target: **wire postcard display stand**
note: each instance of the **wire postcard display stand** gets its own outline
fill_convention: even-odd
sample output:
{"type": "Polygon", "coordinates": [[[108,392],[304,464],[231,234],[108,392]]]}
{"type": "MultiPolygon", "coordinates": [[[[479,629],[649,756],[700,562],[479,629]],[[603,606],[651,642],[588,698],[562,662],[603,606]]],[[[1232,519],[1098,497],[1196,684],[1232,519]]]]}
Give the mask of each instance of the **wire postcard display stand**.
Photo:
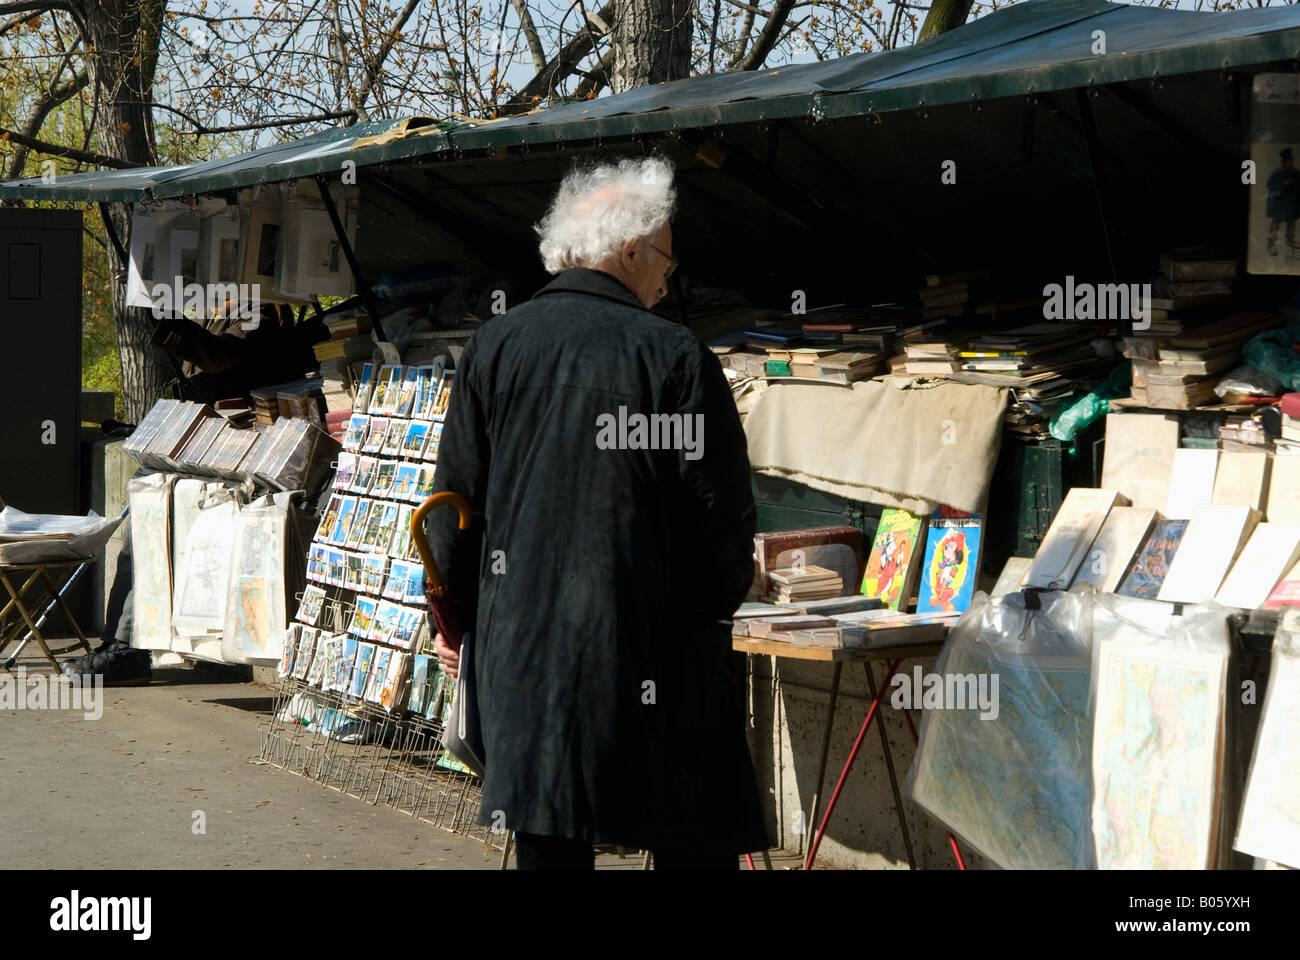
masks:
{"type": "Polygon", "coordinates": [[[440,765],[444,752],[442,721],[411,713],[397,714],[339,691],[314,688],[298,678],[281,678],[270,719],[262,728],[260,761],[371,804],[388,806],[455,834],[479,840],[496,849],[505,846],[507,833],[476,823],[481,797],[481,781],[474,774],[440,765]]]}
{"type": "Polygon", "coordinates": [[[437,359],[427,364],[364,364],[334,472],[317,505],[321,516],[307,557],[306,580],[296,615],[285,636],[274,711],[262,730],[260,760],[371,804],[389,806],[442,829],[508,849],[508,831],[475,823],[481,802],[481,781],[445,750],[443,725],[455,684],[446,681],[436,657],[424,652],[430,631],[423,559],[417,552],[424,514],[434,505],[433,481],[441,430],[455,374],[437,359]]]}

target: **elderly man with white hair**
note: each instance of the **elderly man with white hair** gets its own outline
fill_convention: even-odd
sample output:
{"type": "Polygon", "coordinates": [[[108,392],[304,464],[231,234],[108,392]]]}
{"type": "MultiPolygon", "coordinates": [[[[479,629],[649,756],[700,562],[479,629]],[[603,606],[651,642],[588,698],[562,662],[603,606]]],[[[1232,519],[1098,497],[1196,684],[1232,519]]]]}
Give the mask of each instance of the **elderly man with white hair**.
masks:
{"type": "MultiPolygon", "coordinates": [[[[728,620],[751,584],[754,511],[744,433],[718,361],[691,331],[652,312],[676,266],[670,222],[675,200],[671,165],[654,158],[578,168],[567,175],[538,230],[544,267],[556,277],[532,298],[484,325],[461,357],[440,449],[435,488],[461,493],[474,507],[474,524],[461,533],[448,510],[430,520],[430,545],[457,601],[473,650],[460,684],[473,684],[480,715],[485,767],[480,822],[516,830],[519,868],[592,868],[594,842],[653,850],[656,868],[736,868],[738,855],[768,844],[735,685],[728,620]]],[[[458,653],[439,636],[434,645],[449,675],[459,670],[458,653]]]]}

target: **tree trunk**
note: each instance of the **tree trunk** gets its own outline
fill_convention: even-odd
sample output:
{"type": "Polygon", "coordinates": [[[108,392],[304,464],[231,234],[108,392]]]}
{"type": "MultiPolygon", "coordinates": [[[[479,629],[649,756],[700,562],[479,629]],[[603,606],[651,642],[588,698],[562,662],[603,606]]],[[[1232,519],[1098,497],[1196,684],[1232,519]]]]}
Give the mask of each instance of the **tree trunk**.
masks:
{"type": "Polygon", "coordinates": [[[618,6],[618,20],[613,29],[614,61],[610,80],[613,93],[617,93],[649,84],[689,77],[693,23],[691,14],[693,0],[621,0],[618,6]]]}
{"type": "MultiPolygon", "coordinates": [[[[101,0],[73,5],[88,47],[93,51],[90,62],[99,96],[101,115],[95,130],[101,153],[148,165],[156,162],[150,105],[165,7],[165,0],[101,0]]],[[[125,307],[126,266],[110,242],[108,260],[122,377],[123,403],[127,420],[136,423],[161,395],[174,374],[164,353],[149,343],[155,325],[149,310],[125,307]]],[[[130,206],[125,204],[109,205],[111,224],[124,245],[129,243],[130,206]]]]}
{"type": "Polygon", "coordinates": [[[933,0],[921,29],[917,36],[917,44],[962,25],[967,21],[974,0],[933,0]]]}

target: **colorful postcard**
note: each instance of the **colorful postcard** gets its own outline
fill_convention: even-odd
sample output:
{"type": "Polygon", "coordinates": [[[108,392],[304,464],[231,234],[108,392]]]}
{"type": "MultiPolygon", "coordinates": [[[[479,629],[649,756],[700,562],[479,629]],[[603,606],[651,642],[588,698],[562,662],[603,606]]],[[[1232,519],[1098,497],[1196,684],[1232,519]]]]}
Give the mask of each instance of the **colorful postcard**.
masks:
{"type": "Polygon", "coordinates": [[[326,597],[326,590],[316,586],[305,586],[301,602],[296,615],[296,619],[311,626],[316,626],[326,597]]]}
{"type": "Polygon", "coordinates": [[[291,623],[287,629],[282,646],[282,658],[276,673],[282,678],[291,676],[293,663],[298,642],[301,636],[301,624],[291,623]]]}
{"type": "Polygon", "coordinates": [[[391,659],[395,651],[388,648],[377,649],[367,683],[362,698],[372,702],[377,702],[387,676],[391,659]]]}
{"type": "Polygon", "coordinates": [[[405,435],[402,441],[398,452],[401,457],[412,460],[421,459],[426,441],[432,424],[428,421],[412,420],[407,426],[405,435]]]}
{"type": "Polygon", "coordinates": [[[344,585],[345,589],[360,592],[362,588],[364,569],[364,554],[353,552],[347,552],[345,562],[345,568],[344,585]]]}
{"type": "Polygon", "coordinates": [[[377,534],[372,543],[372,548],[376,553],[387,554],[390,548],[397,529],[400,515],[400,504],[388,502],[384,506],[377,534]]]}
{"type": "Polygon", "coordinates": [[[393,560],[389,577],[382,593],[382,597],[399,602],[403,602],[407,596],[411,574],[415,565],[405,560],[393,560]]]}
{"type": "Polygon", "coordinates": [[[337,458],[337,468],[333,485],[335,490],[346,490],[352,483],[354,479],[357,461],[357,454],[342,451],[337,458]]]}
{"type": "Polygon", "coordinates": [[[438,422],[431,425],[423,454],[423,459],[430,461],[436,461],[443,431],[444,423],[438,422]]]}
{"type": "Polygon", "coordinates": [[[427,688],[429,675],[430,657],[422,654],[415,654],[412,659],[412,674],[407,705],[407,709],[412,713],[418,715],[423,713],[429,692],[427,688]]]}
{"type": "Polygon", "coordinates": [[[390,712],[401,708],[406,698],[406,685],[411,671],[411,655],[404,652],[394,651],[389,666],[388,672],[380,691],[379,698],[380,705],[390,712]]]}
{"type": "Polygon", "coordinates": [[[389,375],[385,387],[380,413],[387,416],[394,416],[399,405],[404,377],[404,367],[397,365],[389,368],[389,375]]]}
{"type": "Polygon", "coordinates": [[[335,586],[342,586],[345,572],[345,552],[340,549],[326,549],[326,578],[328,583],[335,586]]]}
{"type": "Polygon", "coordinates": [[[374,457],[362,456],[358,460],[355,480],[351,488],[352,492],[363,495],[369,493],[376,475],[378,462],[374,457]]]}
{"type": "Polygon", "coordinates": [[[443,373],[430,419],[436,422],[444,421],[449,404],[455,374],[455,370],[448,370],[443,373]]]}
{"type": "Polygon", "coordinates": [[[337,545],[342,545],[346,538],[347,532],[351,522],[351,517],[357,506],[357,497],[350,496],[341,498],[335,517],[335,522],[328,537],[328,542],[337,545]]]}
{"type": "Polygon", "coordinates": [[[348,632],[353,635],[364,638],[369,636],[378,604],[376,599],[364,596],[357,596],[352,620],[348,632]]]}
{"type": "Polygon", "coordinates": [[[329,542],[334,528],[337,524],[340,505],[342,500],[341,496],[333,494],[319,524],[313,536],[314,541],[324,543],[329,542]]]}
{"type": "Polygon", "coordinates": [[[378,642],[393,643],[392,634],[396,627],[401,607],[389,600],[379,600],[373,621],[370,638],[378,642]]]}
{"type": "Polygon", "coordinates": [[[374,644],[362,642],[358,646],[356,658],[352,671],[347,691],[349,695],[355,698],[360,698],[364,692],[376,654],[376,648],[374,644]]]}
{"type": "Polygon", "coordinates": [[[394,418],[390,422],[389,430],[380,453],[382,457],[394,458],[398,457],[409,425],[408,420],[394,418]]]}
{"type": "Polygon", "coordinates": [[[315,644],[318,633],[313,627],[300,627],[300,633],[294,658],[292,675],[294,679],[305,680],[312,662],[315,644]]]}
{"type": "Polygon", "coordinates": [[[317,639],[312,663],[305,681],[310,686],[317,687],[321,686],[325,674],[328,668],[330,638],[320,634],[317,639]]]}
{"type": "Polygon", "coordinates": [[[418,464],[402,461],[398,466],[392,490],[390,495],[395,499],[408,500],[413,496],[417,488],[419,469],[418,464]]]}
{"type": "Polygon", "coordinates": [[[373,595],[380,593],[385,580],[389,560],[385,554],[368,554],[363,556],[363,575],[361,591],[373,595]]]}
{"type": "Polygon", "coordinates": [[[397,405],[395,409],[395,417],[408,418],[412,416],[412,412],[418,393],[419,372],[420,368],[415,366],[408,366],[405,371],[397,405]]]}
{"type": "Polygon", "coordinates": [[[374,363],[365,363],[362,368],[361,376],[356,385],[356,394],[354,398],[353,411],[359,413],[364,413],[368,408],[374,388],[376,371],[374,363]]]}
{"type": "Polygon", "coordinates": [[[378,454],[383,446],[388,434],[390,425],[392,422],[389,418],[374,416],[370,418],[369,428],[365,438],[360,447],[360,454],[378,454]]]}
{"type": "Polygon", "coordinates": [[[383,414],[388,398],[389,385],[392,380],[394,371],[397,371],[399,387],[400,385],[401,367],[392,365],[382,365],[376,373],[375,386],[367,409],[368,413],[379,415],[383,414]]]}
{"type": "Polygon", "coordinates": [[[355,509],[352,513],[349,522],[346,527],[342,544],[348,550],[358,550],[369,515],[375,502],[364,498],[360,498],[355,509]]]}
{"type": "Polygon", "coordinates": [[[363,440],[368,432],[369,424],[369,417],[363,414],[354,414],[350,419],[342,441],[343,449],[348,452],[355,453],[359,450],[363,440]]]}
{"type": "Polygon", "coordinates": [[[399,506],[399,512],[397,526],[392,543],[389,548],[389,556],[410,559],[409,555],[413,546],[411,538],[411,523],[415,508],[413,506],[404,504],[399,506]]]}
{"type": "Polygon", "coordinates": [[[398,464],[396,460],[382,460],[377,465],[374,480],[370,492],[373,497],[384,498],[391,497],[398,464]]]}
{"type": "Polygon", "coordinates": [[[326,689],[339,692],[345,692],[350,682],[351,674],[360,643],[359,639],[345,634],[342,638],[341,652],[333,673],[326,689]]]}
{"type": "Polygon", "coordinates": [[[436,465],[431,463],[421,464],[415,490],[410,499],[414,502],[421,502],[433,495],[435,488],[435,475],[436,465]]]}

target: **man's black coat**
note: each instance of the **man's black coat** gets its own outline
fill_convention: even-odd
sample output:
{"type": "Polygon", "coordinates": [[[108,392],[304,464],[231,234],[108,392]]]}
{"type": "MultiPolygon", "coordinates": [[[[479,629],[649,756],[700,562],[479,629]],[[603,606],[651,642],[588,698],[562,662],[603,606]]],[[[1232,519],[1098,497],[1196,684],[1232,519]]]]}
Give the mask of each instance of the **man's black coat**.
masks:
{"type": "Polygon", "coordinates": [[[435,489],[461,492],[474,507],[475,523],[468,533],[455,532],[453,510],[439,510],[430,520],[431,545],[473,639],[476,685],[487,765],[479,820],[528,833],[646,848],[738,853],[767,847],[753,769],[732,687],[729,620],[751,583],[754,513],[745,438],[719,362],[694,334],[652,313],[618,280],[602,272],[575,268],[559,275],[532,299],[486,324],[469,343],[459,364],[438,458],[435,489]],[[689,415],[703,432],[672,437],[701,443],[697,450],[631,448],[651,441],[634,432],[635,414],[689,415]]]}

